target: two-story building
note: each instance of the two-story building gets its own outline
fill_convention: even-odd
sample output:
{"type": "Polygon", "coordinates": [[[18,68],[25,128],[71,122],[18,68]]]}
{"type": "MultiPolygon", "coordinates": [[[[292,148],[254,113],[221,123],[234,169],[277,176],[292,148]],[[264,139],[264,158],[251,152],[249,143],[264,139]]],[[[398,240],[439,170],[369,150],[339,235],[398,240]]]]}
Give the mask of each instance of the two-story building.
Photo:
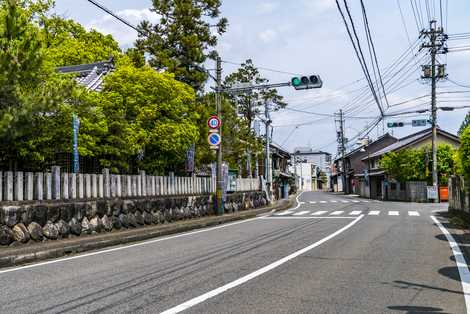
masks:
{"type": "Polygon", "coordinates": [[[327,152],[316,150],[306,147],[299,147],[294,150],[292,165],[293,169],[291,170],[295,173],[296,179],[296,185],[299,190],[306,191],[328,190],[330,184],[331,164],[331,154],[327,152]]]}

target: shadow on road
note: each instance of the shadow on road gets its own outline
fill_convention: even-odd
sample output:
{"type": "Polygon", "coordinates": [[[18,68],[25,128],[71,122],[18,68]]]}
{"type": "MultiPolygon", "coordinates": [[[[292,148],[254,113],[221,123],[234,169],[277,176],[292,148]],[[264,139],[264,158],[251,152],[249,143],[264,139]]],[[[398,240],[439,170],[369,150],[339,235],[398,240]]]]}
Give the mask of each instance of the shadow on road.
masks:
{"type": "Polygon", "coordinates": [[[422,306],[410,306],[407,305],[403,306],[388,306],[387,308],[391,310],[405,312],[403,313],[412,314],[430,314],[435,313],[442,314],[446,314],[441,308],[422,306]]]}
{"type": "MultiPolygon", "coordinates": [[[[415,289],[419,288],[437,290],[437,291],[453,293],[458,294],[463,294],[462,291],[451,290],[449,289],[438,287],[428,285],[424,284],[414,283],[406,281],[397,280],[393,282],[393,283],[397,285],[398,288],[405,289],[415,289]]],[[[458,277],[458,272],[456,268],[457,274],[458,277]]],[[[461,280],[459,278],[459,276],[457,280],[461,280]]]]}
{"type": "Polygon", "coordinates": [[[459,281],[460,281],[460,277],[458,269],[456,266],[450,266],[439,269],[438,273],[442,275],[454,280],[459,281]]]}

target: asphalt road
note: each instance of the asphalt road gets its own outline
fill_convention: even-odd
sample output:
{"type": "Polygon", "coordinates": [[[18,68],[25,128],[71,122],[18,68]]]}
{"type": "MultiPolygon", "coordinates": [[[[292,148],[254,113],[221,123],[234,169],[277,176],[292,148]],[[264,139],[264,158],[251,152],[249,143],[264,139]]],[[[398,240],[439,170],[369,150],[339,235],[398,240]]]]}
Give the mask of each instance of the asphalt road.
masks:
{"type": "Polygon", "coordinates": [[[0,270],[0,313],[158,313],[164,311],[175,313],[181,310],[188,313],[467,313],[459,275],[449,243],[430,217],[437,208],[434,204],[383,203],[318,192],[308,192],[300,196],[301,204],[296,208],[262,217],[175,236],[83,255],[76,258],[37,264],[31,267],[0,270]]]}

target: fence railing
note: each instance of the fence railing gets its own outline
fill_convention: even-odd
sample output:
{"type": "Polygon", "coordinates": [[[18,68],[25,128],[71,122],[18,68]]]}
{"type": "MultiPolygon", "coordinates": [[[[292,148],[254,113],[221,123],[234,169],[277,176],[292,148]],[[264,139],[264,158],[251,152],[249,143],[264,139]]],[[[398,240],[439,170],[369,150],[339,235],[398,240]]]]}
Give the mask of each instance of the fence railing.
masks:
{"type": "Polygon", "coordinates": [[[109,169],[104,169],[102,174],[60,173],[60,167],[52,167],[52,172],[14,172],[8,171],[0,172],[0,201],[66,200],[71,199],[86,199],[120,197],[134,197],[178,195],[206,194],[215,192],[215,180],[209,177],[192,177],[158,176],[146,175],[143,170],[137,175],[124,175],[110,174],[109,169]]]}
{"type": "Polygon", "coordinates": [[[236,185],[235,192],[239,192],[256,191],[261,190],[261,186],[260,185],[261,183],[259,178],[237,178],[236,181],[236,185]]]}

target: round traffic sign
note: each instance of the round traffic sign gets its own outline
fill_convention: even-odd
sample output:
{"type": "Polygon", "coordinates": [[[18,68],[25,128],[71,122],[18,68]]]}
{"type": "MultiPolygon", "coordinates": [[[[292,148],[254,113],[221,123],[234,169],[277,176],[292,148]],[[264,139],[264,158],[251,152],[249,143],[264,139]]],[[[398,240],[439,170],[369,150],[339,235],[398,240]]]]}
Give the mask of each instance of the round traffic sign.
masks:
{"type": "Polygon", "coordinates": [[[207,124],[210,129],[216,129],[220,128],[221,124],[221,123],[220,119],[216,116],[211,116],[208,120],[207,124]]]}
{"type": "Polygon", "coordinates": [[[216,146],[220,145],[221,141],[221,137],[219,133],[210,133],[208,136],[208,141],[210,145],[215,146],[216,146]]]}

